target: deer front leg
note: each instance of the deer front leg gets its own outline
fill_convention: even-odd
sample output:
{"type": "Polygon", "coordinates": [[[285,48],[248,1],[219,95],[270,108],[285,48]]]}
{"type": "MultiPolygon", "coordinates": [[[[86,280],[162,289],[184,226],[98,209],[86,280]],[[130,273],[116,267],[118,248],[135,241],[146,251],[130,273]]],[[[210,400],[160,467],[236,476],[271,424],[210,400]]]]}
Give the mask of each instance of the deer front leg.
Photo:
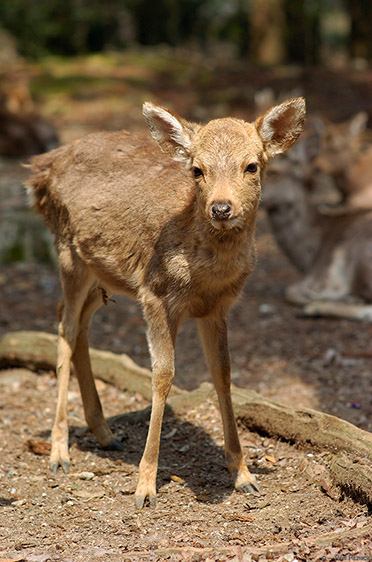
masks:
{"type": "Polygon", "coordinates": [[[218,397],[223,426],[225,445],[225,456],[228,469],[231,475],[236,489],[243,492],[256,494],[259,490],[255,477],[249,471],[243,458],[233,411],[231,396],[231,384],[230,363],[227,336],[227,324],[224,317],[216,318],[207,318],[198,319],[198,326],[201,339],[206,358],[209,365],[218,397]]]}
{"type": "Polygon", "coordinates": [[[176,334],[176,326],[172,326],[164,306],[154,298],[151,302],[147,302],[143,307],[148,326],[148,340],[152,363],[152,407],[149,428],[144,452],[139,467],[139,479],[135,495],[135,502],[137,509],[141,509],[147,500],[150,507],[154,508],[156,504],[156,482],[161,429],[165,404],[174,376],[174,346],[176,334]]]}

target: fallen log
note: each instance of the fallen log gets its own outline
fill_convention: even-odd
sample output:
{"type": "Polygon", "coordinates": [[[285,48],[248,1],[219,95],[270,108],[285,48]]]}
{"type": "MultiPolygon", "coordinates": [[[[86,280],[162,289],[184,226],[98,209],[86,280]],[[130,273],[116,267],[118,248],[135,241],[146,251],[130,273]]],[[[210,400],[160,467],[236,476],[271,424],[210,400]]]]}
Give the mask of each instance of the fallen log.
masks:
{"type": "Polygon", "coordinates": [[[355,456],[350,457],[343,453],[332,458],[329,467],[330,476],[334,482],[337,482],[338,486],[343,490],[345,494],[354,496],[364,503],[372,504],[372,475],[371,464],[368,459],[355,456]]]}
{"type": "MultiPolygon", "coordinates": [[[[57,357],[57,336],[46,332],[20,331],[7,333],[0,342],[0,369],[8,367],[26,367],[33,371],[42,370],[55,370],[57,357]]],[[[146,400],[151,400],[152,387],[150,371],[137,365],[130,357],[124,354],[115,354],[111,352],[98,350],[90,348],[92,367],[95,377],[116,386],[124,391],[133,392],[139,392],[146,400]]],[[[180,389],[173,387],[171,396],[184,392],[180,389]]]]}
{"type": "MultiPolygon", "coordinates": [[[[305,408],[298,409],[269,400],[252,391],[233,387],[232,394],[236,415],[249,430],[284,439],[301,445],[309,444],[318,449],[332,452],[328,467],[334,483],[363,502],[372,503],[372,434],[361,429],[346,421],[328,414],[305,408]]],[[[0,343],[0,368],[13,367],[26,367],[32,370],[55,370],[57,337],[43,332],[13,332],[4,336],[0,343]]],[[[124,391],[141,393],[145,399],[151,400],[151,372],[147,369],[140,367],[126,355],[91,349],[92,367],[96,377],[114,385],[124,391]]],[[[213,386],[209,383],[203,383],[198,389],[189,392],[173,386],[167,403],[177,413],[184,411],[208,400],[218,402],[213,386]]]]}

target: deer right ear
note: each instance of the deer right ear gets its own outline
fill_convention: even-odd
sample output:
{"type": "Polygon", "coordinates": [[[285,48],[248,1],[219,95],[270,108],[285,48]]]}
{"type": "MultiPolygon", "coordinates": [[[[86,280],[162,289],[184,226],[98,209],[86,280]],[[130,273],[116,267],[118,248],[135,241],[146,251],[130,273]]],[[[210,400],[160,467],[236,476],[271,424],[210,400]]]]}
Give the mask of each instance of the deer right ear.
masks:
{"type": "Polygon", "coordinates": [[[193,123],[188,122],[174,113],[160,106],[156,106],[149,102],[143,104],[143,114],[150,129],[152,136],[163,151],[171,156],[175,160],[182,162],[188,162],[190,159],[190,153],[189,149],[191,144],[191,140],[199,126],[193,123]]]}
{"type": "Polygon", "coordinates": [[[367,127],[368,118],[368,114],[365,112],[359,112],[350,119],[348,123],[348,130],[350,137],[361,135],[367,127]]]}
{"type": "Polygon", "coordinates": [[[306,111],[304,98],[293,98],[273,107],[256,119],[255,126],[263,142],[265,151],[268,157],[270,157],[283,152],[292,146],[302,131],[304,126],[306,111]]]}

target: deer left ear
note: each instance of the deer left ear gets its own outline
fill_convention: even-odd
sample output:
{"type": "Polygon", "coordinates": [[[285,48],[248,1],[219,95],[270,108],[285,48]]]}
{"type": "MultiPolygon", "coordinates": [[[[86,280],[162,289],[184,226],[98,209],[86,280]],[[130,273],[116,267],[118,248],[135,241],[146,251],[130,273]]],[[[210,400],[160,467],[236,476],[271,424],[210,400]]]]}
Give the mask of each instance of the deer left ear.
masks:
{"type": "Polygon", "coordinates": [[[265,151],[268,157],[284,152],[294,144],[304,127],[306,112],[305,99],[300,97],[288,100],[279,105],[275,106],[256,119],[255,126],[263,142],[265,151]]]}
{"type": "Polygon", "coordinates": [[[190,159],[190,154],[189,149],[191,144],[191,140],[199,126],[198,125],[187,121],[176,114],[160,106],[156,106],[147,101],[143,106],[143,114],[146,120],[153,138],[164,152],[170,155],[175,161],[186,162],[190,159]]]}

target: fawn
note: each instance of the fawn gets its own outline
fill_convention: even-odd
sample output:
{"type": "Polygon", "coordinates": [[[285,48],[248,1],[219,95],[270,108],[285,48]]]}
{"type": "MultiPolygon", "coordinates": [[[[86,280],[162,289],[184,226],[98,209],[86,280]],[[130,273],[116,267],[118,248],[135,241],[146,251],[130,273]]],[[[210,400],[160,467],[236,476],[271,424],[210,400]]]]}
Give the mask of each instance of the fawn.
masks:
{"type": "Polygon", "coordinates": [[[237,490],[253,493],[259,488],[244,461],[235,423],[230,392],[230,365],[227,337],[227,314],[256,263],[255,224],[260,195],[261,178],[268,159],[290,147],[302,131],[305,118],[305,100],[296,97],[274,107],[250,123],[234,118],[215,119],[204,125],[189,122],[162,107],[145,102],[143,113],[155,141],[125,132],[104,132],[92,134],[71,144],[32,158],[30,166],[33,174],[28,183],[36,207],[55,236],[63,295],[59,310],[58,377],[58,402],[52,434],[51,469],[56,472],[59,465],[67,472],[69,464],[67,411],[67,390],[72,359],[78,377],[87,423],[101,446],[121,449],[103,416],[90,365],[87,332],[92,314],[114,293],[125,293],[140,302],[147,323],[149,348],[152,360],[153,390],[151,417],[145,448],[139,468],[139,480],[135,495],[136,508],[156,504],[156,481],[161,427],[165,403],[174,375],[174,345],[179,324],[187,317],[196,317],[202,343],[218,395],[224,431],[226,462],[237,490]]]}

